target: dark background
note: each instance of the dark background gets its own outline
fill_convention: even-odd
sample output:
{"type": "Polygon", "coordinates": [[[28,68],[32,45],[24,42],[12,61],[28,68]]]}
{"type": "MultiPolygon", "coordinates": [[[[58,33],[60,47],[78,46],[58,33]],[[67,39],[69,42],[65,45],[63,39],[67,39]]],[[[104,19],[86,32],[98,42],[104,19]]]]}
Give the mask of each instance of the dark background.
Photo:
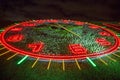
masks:
{"type": "Polygon", "coordinates": [[[119,8],[120,1],[114,0],[0,0],[0,26],[2,27],[12,23],[17,22],[28,20],[35,19],[51,19],[49,18],[56,19],[71,19],[75,20],[90,21],[120,21],[120,6],[119,8]]]}

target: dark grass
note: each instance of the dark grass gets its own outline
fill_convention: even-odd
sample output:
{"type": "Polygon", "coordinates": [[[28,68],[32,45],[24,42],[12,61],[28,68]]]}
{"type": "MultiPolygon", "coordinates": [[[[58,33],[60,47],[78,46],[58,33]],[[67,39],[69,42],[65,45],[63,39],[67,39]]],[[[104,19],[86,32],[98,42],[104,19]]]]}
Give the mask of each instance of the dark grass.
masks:
{"type": "MultiPolygon", "coordinates": [[[[23,57],[18,57],[18,56],[8,61],[5,59],[11,55],[7,54],[1,57],[0,58],[0,80],[120,80],[120,58],[114,57],[116,56],[110,56],[117,60],[117,62],[114,62],[105,57],[102,58],[107,62],[108,62],[108,66],[105,65],[98,60],[99,59],[94,60],[95,64],[96,62],[97,67],[93,67],[88,61],[83,62],[79,62],[81,66],[82,70],[79,70],[76,65],[77,64],[70,62],[72,63],[65,63],[65,66],[66,70],[64,72],[62,69],[62,64],[58,62],[52,62],[49,70],[46,69],[48,64],[48,62],[38,62],[34,68],[31,68],[32,65],[34,61],[30,60],[27,60],[22,63],[23,64],[17,65],[17,62],[23,57]]],[[[118,54],[120,54],[119,52],[118,54]]]]}

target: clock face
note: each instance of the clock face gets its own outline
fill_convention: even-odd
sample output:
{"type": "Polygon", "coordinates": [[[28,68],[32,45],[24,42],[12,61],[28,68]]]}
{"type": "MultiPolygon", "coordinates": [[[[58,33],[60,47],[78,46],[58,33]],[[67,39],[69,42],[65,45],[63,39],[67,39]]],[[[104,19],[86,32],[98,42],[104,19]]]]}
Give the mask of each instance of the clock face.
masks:
{"type": "Polygon", "coordinates": [[[36,20],[24,22],[11,26],[4,31],[1,35],[1,42],[5,47],[14,52],[16,52],[22,55],[27,55],[34,58],[47,59],[60,60],[64,59],[65,60],[82,59],[86,59],[86,57],[90,57],[93,58],[105,55],[105,54],[109,54],[118,49],[119,43],[118,37],[112,32],[110,30],[103,28],[100,26],[89,23],[79,22],[81,21],[63,20],[54,20],[50,19],[52,20],[36,20]]]}

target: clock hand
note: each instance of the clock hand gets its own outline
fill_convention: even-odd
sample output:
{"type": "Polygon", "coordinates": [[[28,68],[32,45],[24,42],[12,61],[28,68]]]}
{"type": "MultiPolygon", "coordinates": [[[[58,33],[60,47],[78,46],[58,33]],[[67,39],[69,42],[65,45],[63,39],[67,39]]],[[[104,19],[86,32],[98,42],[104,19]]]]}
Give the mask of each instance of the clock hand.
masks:
{"type": "MultiPolygon", "coordinates": [[[[79,37],[80,39],[80,35],[79,35],[72,31],[59,24],[56,23],[56,25],[60,27],[73,34],[79,37]]],[[[54,26],[56,27],[55,24],[54,26]]]]}

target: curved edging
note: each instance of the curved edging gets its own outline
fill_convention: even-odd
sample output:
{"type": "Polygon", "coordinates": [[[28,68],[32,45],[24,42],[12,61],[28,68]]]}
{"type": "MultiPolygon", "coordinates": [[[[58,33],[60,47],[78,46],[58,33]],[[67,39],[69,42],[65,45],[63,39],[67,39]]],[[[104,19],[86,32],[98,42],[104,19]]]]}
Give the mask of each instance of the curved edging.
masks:
{"type": "MultiPolygon", "coordinates": [[[[108,49],[99,53],[95,53],[86,55],[80,55],[66,56],[58,56],[50,55],[36,54],[29,52],[24,51],[16,48],[8,44],[7,43],[4,38],[4,37],[7,32],[8,31],[12,28],[16,26],[14,25],[15,26],[11,26],[4,31],[1,35],[1,43],[8,49],[16,53],[18,53],[22,55],[29,55],[30,57],[37,58],[39,57],[41,59],[46,59],[50,60],[48,59],[59,60],[64,60],[62,59],[67,60],[82,59],[86,59],[86,57],[92,57],[90,58],[101,56],[105,54],[109,54],[117,50],[120,42],[119,41],[118,37],[112,32],[107,29],[103,28],[101,28],[108,32],[113,36],[114,36],[115,40],[115,45],[108,49]]],[[[33,21],[39,21],[40,24],[40,22],[43,23],[43,20],[39,20],[41,21],[37,20],[35,20],[33,21]]],[[[77,21],[77,26],[79,22],[80,25],[82,23],[77,21]]],[[[19,24],[24,24],[25,22],[21,23],[19,24]]],[[[92,23],[91,25],[93,25],[92,23]]]]}

